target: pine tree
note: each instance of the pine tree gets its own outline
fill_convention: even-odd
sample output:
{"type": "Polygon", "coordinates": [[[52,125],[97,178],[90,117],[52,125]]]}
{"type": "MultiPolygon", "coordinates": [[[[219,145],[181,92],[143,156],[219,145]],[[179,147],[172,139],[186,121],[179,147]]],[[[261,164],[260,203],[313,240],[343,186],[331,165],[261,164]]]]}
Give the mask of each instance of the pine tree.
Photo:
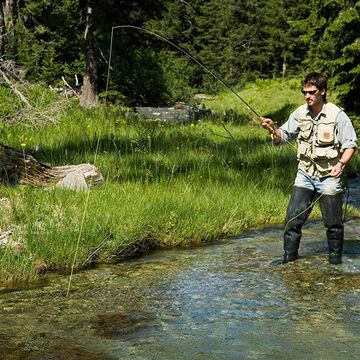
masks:
{"type": "Polygon", "coordinates": [[[359,112],[360,108],[359,92],[360,86],[360,1],[352,0],[329,0],[325,2],[318,0],[313,0],[312,5],[312,11],[307,20],[307,34],[303,37],[309,44],[309,49],[306,62],[305,62],[309,69],[315,69],[327,75],[332,83],[336,88],[340,100],[347,111],[359,112]]]}

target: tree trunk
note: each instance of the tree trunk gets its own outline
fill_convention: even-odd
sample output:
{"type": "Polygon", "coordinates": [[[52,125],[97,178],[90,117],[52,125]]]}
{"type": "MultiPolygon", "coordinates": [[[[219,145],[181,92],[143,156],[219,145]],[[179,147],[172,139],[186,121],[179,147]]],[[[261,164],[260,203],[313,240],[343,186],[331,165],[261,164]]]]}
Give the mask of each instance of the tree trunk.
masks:
{"type": "Polygon", "coordinates": [[[4,43],[5,39],[4,38],[4,34],[6,33],[5,26],[4,11],[3,7],[4,5],[4,1],[0,1],[0,61],[2,60],[4,55],[5,49],[4,43]]]}
{"type": "Polygon", "coordinates": [[[16,20],[17,6],[17,1],[15,0],[4,0],[0,2],[3,4],[3,8],[5,23],[8,33],[8,31],[12,31],[15,25],[16,20]]]}
{"type": "Polygon", "coordinates": [[[94,29],[93,11],[94,9],[93,2],[89,0],[87,5],[86,26],[84,38],[85,38],[85,65],[84,72],[82,93],[80,101],[80,104],[84,107],[88,108],[96,105],[98,100],[97,91],[97,62],[95,54],[95,42],[93,33],[94,29]]]}
{"type": "Polygon", "coordinates": [[[2,39],[3,52],[2,53],[5,59],[11,59],[15,60],[17,57],[15,46],[17,40],[15,36],[15,26],[17,22],[18,12],[18,0],[0,0],[2,9],[3,21],[3,33],[4,37],[2,39]]]}
{"type": "Polygon", "coordinates": [[[283,59],[282,70],[282,77],[285,78],[286,74],[287,67],[286,64],[286,55],[287,54],[283,55],[283,59]]]}
{"type": "Polygon", "coordinates": [[[84,186],[80,187],[83,189],[91,185],[97,185],[101,183],[103,179],[96,167],[90,164],[84,164],[53,167],[40,163],[35,158],[24,151],[8,147],[0,144],[0,180],[2,183],[14,185],[19,184],[24,184],[43,187],[53,186],[58,185],[62,187],[77,188],[76,184],[73,186],[67,182],[62,182],[64,178],[71,174],[76,174],[81,173],[84,186]]]}

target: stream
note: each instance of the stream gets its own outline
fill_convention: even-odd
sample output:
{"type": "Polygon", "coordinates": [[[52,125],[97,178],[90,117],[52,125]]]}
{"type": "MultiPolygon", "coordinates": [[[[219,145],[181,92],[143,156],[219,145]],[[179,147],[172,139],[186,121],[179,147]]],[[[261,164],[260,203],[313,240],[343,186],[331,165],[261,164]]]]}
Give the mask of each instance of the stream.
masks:
{"type": "MultiPolygon", "coordinates": [[[[0,359],[124,359],[145,360],[153,359],[190,360],[275,359],[359,359],[360,352],[360,219],[354,218],[346,220],[343,264],[336,266],[328,264],[325,228],[320,221],[309,222],[305,227],[298,261],[284,265],[278,263],[282,256],[282,227],[274,227],[248,233],[200,248],[159,251],[118,264],[104,265],[74,274],[70,294],[66,296],[68,277],[51,273],[44,282],[31,289],[0,289],[0,359]]],[[[349,187],[353,188],[350,202],[357,207],[360,200],[360,180],[355,178],[349,187]]]]}

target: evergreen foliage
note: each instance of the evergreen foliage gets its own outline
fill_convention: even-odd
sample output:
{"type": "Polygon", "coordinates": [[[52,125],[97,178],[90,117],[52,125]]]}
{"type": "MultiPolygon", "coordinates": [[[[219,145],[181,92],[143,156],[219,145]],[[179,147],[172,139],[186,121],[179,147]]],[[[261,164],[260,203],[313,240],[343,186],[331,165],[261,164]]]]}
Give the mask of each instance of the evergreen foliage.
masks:
{"type": "Polygon", "coordinates": [[[358,114],[360,109],[360,101],[358,95],[360,88],[360,16],[359,12],[360,8],[360,1],[350,0],[329,0],[327,1],[313,0],[311,4],[312,11],[309,14],[301,23],[307,31],[303,36],[303,41],[308,44],[308,51],[305,57],[304,62],[308,68],[320,71],[329,77],[338,94],[338,98],[347,111],[354,112],[358,114]]]}
{"type": "Polygon", "coordinates": [[[79,1],[67,0],[58,1],[54,0],[45,1],[41,0],[26,1],[23,6],[19,8],[14,37],[16,52],[15,58],[20,66],[26,69],[29,79],[34,81],[41,80],[49,83],[53,83],[59,81],[63,75],[74,77],[75,74],[82,74],[83,70],[83,63],[84,55],[82,50],[83,38],[83,23],[79,20],[80,16],[79,1]]]}
{"type": "MultiPolygon", "coordinates": [[[[110,37],[112,28],[121,25],[132,25],[147,28],[160,34],[187,51],[234,87],[261,78],[273,78],[297,76],[305,72],[317,70],[328,76],[339,95],[338,99],[348,111],[359,112],[359,102],[358,98],[360,70],[359,15],[360,1],[354,0],[220,0],[144,0],[140,2],[133,0],[91,0],[94,10],[96,50],[98,73],[98,92],[104,92],[107,82],[110,37]]],[[[73,85],[75,73],[81,77],[84,70],[85,49],[84,40],[86,6],[90,0],[26,0],[14,2],[16,6],[9,8],[3,3],[5,26],[1,34],[5,46],[4,57],[13,60],[27,72],[28,79],[54,85],[64,76],[69,83],[73,85]]],[[[137,30],[116,28],[114,32],[109,91],[127,105],[158,105],[190,99],[194,92],[210,91],[215,92],[221,88],[214,78],[174,47],[152,35],[137,30]]]]}

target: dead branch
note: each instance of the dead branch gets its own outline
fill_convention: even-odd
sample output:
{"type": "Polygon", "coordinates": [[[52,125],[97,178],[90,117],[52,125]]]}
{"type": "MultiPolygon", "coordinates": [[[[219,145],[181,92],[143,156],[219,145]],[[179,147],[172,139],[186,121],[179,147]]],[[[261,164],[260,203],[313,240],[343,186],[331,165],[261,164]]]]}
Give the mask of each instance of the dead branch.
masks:
{"type": "Polygon", "coordinates": [[[6,83],[11,89],[15,94],[16,96],[20,98],[21,101],[25,103],[28,107],[32,107],[26,97],[22,94],[10,80],[2,70],[0,68],[0,74],[3,78],[6,83]]]}
{"type": "Polygon", "coordinates": [[[72,94],[76,96],[76,97],[80,99],[80,96],[75,89],[72,88],[67,82],[64,77],[65,76],[60,77],[62,78],[62,80],[67,88],[71,91],[72,94]]]}
{"type": "MultiPolygon", "coordinates": [[[[103,180],[102,176],[94,165],[88,164],[84,164],[52,167],[48,165],[38,162],[34,157],[29,154],[26,154],[25,151],[16,149],[0,144],[0,179],[2,183],[15,185],[18,184],[24,184],[41,187],[47,187],[59,184],[64,178],[73,173],[81,173],[87,186],[96,185],[100,184],[103,180]]],[[[72,186],[63,186],[67,188],[72,186]]]]}

